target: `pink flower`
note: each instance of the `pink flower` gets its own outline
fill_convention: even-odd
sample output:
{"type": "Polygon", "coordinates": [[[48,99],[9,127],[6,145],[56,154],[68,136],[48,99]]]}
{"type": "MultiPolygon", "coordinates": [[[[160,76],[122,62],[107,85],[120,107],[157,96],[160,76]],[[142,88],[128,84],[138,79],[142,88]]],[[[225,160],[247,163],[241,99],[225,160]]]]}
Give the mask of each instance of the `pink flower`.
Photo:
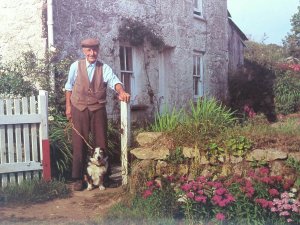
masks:
{"type": "Polygon", "coordinates": [[[255,199],[255,202],[259,204],[264,208],[271,208],[273,205],[272,201],[269,201],[265,199],[255,199]]]}
{"type": "Polygon", "coordinates": [[[277,212],[278,210],[277,211],[276,207],[272,207],[271,210],[271,212],[277,212]]]}
{"type": "Polygon", "coordinates": [[[191,199],[195,198],[194,197],[194,193],[193,192],[189,192],[189,194],[188,192],[186,196],[191,199]]]}
{"type": "Polygon", "coordinates": [[[222,213],[217,213],[216,215],[216,219],[220,221],[223,221],[225,219],[225,215],[222,213]]]}
{"type": "Polygon", "coordinates": [[[199,190],[198,189],[197,194],[202,195],[204,194],[204,191],[203,190],[199,190]]]}
{"type": "Polygon", "coordinates": [[[190,190],[191,190],[192,186],[191,184],[187,183],[183,185],[182,184],[181,189],[186,192],[190,190]]]}
{"type": "Polygon", "coordinates": [[[195,201],[198,202],[206,203],[207,197],[205,196],[195,196],[195,201]]]}
{"type": "Polygon", "coordinates": [[[269,189],[268,191],[271,196],[274,197],[279,195],[279,194],[278,190],[273,188],[274,189],[269,189]]]}
{"type": "Polygon", "coordinates": [[[222,195],[226,193],[228,191],[224,188],[220,188],[215,190],[215,194],[220,195],[222,195]]]}
{"type": "Polygon", "coordinates": [[[269,169],[266,167],[262,167],[259,169],[259,173],[266,175],[269,174],[269,169]]]}
{"type": "Polygon", "coordinates": [[[287,221],[289,223],[293,221],[291,218],[288,218],[287,221]]]}
{"type": "Polygon", "coordinates": [[[146,190],[145,190],[143,194],[143,198],[145,198],[145,199],[152,195],[152,191],[148,189],[146,190]]]}
{"type": "Polygon", "coordinates": [[[283,211],[282,213],[281,211],[279,215],[282,216],[289,216],[291,214],[287,211],[283,211]]]}
{"type": "Polygon", "coordinates": [[[154,181],[148,181],[147,183],[146,181],[146,186],[149,187],[153,186],[155,183],[154,181]]]}
{"type": "Polygon", "coordinates": [[[283,187],[285,190],[289,190],[290,188],[293,184],[294,183],[293,180],[289,179],[285,180],[285,182],[283,186],[283,187]]]}

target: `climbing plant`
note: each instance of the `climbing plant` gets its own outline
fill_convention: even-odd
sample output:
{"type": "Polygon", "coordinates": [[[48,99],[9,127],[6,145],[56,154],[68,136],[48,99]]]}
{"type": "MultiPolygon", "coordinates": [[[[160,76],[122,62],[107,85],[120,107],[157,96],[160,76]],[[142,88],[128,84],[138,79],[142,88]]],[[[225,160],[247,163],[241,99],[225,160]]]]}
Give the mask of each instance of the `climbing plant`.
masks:
{"type": "Polygon", "coordinates": [[[119,40],[122,41],[128,41],[131,45],[136,46],[142,45],[144,42],[146,40],[150,42],[152,46],[159,50],[160,49],[165,45],[163,38],[156,30],[154,26],[150,24],[146,24],[139,18],[131,19],[133,18],[123,18],[121,24],[119,28],[119,40]]]}

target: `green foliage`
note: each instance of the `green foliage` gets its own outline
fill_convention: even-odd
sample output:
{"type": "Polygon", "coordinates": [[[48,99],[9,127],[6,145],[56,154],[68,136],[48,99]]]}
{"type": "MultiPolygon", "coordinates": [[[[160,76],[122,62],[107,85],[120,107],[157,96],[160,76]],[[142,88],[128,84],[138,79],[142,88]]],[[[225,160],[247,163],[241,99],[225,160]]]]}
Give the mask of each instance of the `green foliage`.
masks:
{"type": "Polygon", "coordinates": [[[233,137],[226,141],[225,145],[226,145],[228,152],[234,156],[238,156],[241,157],[245,156],[246,152],[247,154],[248,150],[250,150],[252,145],[251,143],[246,137],[242,136],[237,136],[239,137],[233,137]]]}
{"type": "Polygon", "coordinates": [[[183,113],[182,122],[174,129],[170,133],[170,135],[173,139],[176,145],[181,146],[185,145],[192,146],[204,146],[207,140],[211,139],[217,136],[224,131],[227,127],[235,125],[236,120],[233,113],[223,105],[214,99],[209,99],[205,98],[203,99],[199,99],[195,105],[191,102],[190,104],[191,108],[189,112],[183,113]]]}
{"type": "Polygon", "coordinates": [[[289,157],[286,162],[287,165],[292,168],[296,170],[296,171],[300,176],[300,161],[296,160],[295,158],[289,157]]]}
{"type": "Polygon", "coordinates": [[[37,94],[37,87],[42,89],[48,91],[50,109],[51,113],[64,113],[65,109],[64,85],[66,81],[69,67],[73,60],[72,56],[61,59],[58,58],[59,52],[53,53],[47,53],[44,58],[38,58],[36,54],[32,51],[28,51],[23,53],[19,58],[11,62],[5,63],[0,62],[0,96],[7,97],[20,97],[33,95],[37,94]]]}
{"type": "Polygon", "coordinates": [[[162,178],[162,184],[160,188],[155,187],[147,185],[148,190],[151,190],[151,196],[146,197],[141,194],[143,193],[138,193],[126,202],[122,202],[118,204],[111,208],[107,215],[104,219],[104,224],[148,224],[176,224],[173,215],[178,213],[176,199],[174,190],[171,186],[169,182],[166,182],[164,178],[162,178]]]}
{"type": "Polygon", "coordinates": [[[120,133],[118,128],[120,127],[120,124],[112,120],[109,120],[108,123],[108,131],[107,129],[108,135],[108,146],[107,153],[109,157],[111,163],[116,162],[120,162],[121,154],[121,148],[120,144],[121,142],[120,137],[120,133]]]}
{"type": "Polygon", "coordinates": [[[300,58],[300,45],[299,41],[300,25],[299,20],[300,22],[300,6],[297,7],[297,12],[293,15],[290,21],[291,21],[291,27],[292,25],[291,33],[288,34],[283,42],[284,46],[288,51],[289,55],[294,57],[296,58],[300,58]]]}
{"type": "Polygon", "coordinates": [[[179,124],[181,122],[179,122],[182,116],[182,110],[179,110],[179,111],[174,107],[170,113],[167,107],[167,105],[164,110],[165,112],[161,114],[158,113],[156,114],[154,124],[151,125],[150,128],[152,131],[157,132],[166,132],[174,130],[179,124]]]}
{"type": "Polygon", "coordinates": [[[221,130],[225,128],[234,124],[236,120],[235,121],[234,113],[229,109],[225,106],[218,102],[216,99],[212,98],[205,98],[201,99],[197,99],[196,105],[192,102],[190,102],[191,114],[189,118],[186,118],[188,122],[194,125],[194,127],[199,129],[200,128],[202,132],[207,133],[214,129],[221,130]]]}
{"type": "Polygon", "coordinates": [[[288,114],[293,113],[299,110],[300,106],[300,78],[298,74],[298,76],[294,73],[288,71],[282,74],[278,75],[276,81],[274,89],[275,94],[276,110],[277,113],[286,114],[284,115],[288,114]]]}
{"type": "Polygon", "coordinates": [[[295,187],[300,188],[300,161],[295,159],[296,158],[289,157],[286,162],[286,165],[292,168],[296,171],[296,175],[297,175],[295,183],[295,187]]]}
{"type": "Polygon", "coordinates": [[[170,152],[170,154],[166,160],[168,162],[174,164],[181,164],[185,162],[186,160],[186,159],[183,154],[182,149],[181,147],[177,147],[175,150],[170,152]]]}
{"type": "Polygon", "coordinates": [[[206,155],[208,160],[210,161],[214,161],[215,162],[219,160],[225,153],[225,152],[224,148],[220,146],[216,143],[215,142],[211,142],[211,144],[210,142],[206,151],[206,155]]]}
{"type": "Polygon", "coordinates": [[[34,179],[30,181],[26,180],[17,185],[18,184],[10,184],[6,187],[0,189],[0,195],[6,196],[7,203],[14,202],[27,204],[30,203],[43,202],[57,198],[65,198],[70,195],[70,191],[67,187],[65,183],[61,181],[52,180],[48,182],[43,180],[34,179]]]}
{"type": "Polygon", "coordinates": [[[49,117],[49,135],[51,155],[52,172],[52,176],[54,176],[60,179],[66,177],[70,177],[71,166],[72,160],[72,150],[70,137],[71,133],[71,128],[68,124],[68,120],[64,116],[57,114],[49,117]]]}
{"type": "Polygon", "coordinates": [[[153,25],[142,22],[140,18],[133,19],[131,18],[124,18],[123,17],[121,26],[119,28],[119,39],[122,41],[128,41],[131,45],[136,46],[142,45],[146,39],[147,40],[151,43],[151,45],[157,49],[161,49],[165,44],[161,35],[158,34],[153,25]]]}
{"type": "Polygon", "coordinates": [[[36,66],[36,65],[33,59],[33,55],[29,53],[24,53],[20,59],[16,60],[12,63],[6,64],[0,64],[0,94],[1,98],[8,98],[25,97],[37,94],[37,90],[34,83],[30,80],[32,77],[32,67],[36,66]]]}
{"type": "Polygon", "coordinates": [[[248,41],[244,43],[246,43],[245,54],[245,58],[250,61],[258,63],[258,65],[271,69],[275,63],[277,63],[287,57],[289,55],[286,55],[285,51],[282,47],[275,44],[269,44],[267,45],[263,43],[259,43],[252,41],[248,41]]]}
{"type": "Polygon", "coordinates": [[[266,161],[264,160],[266,159],[258,160],[254,158],[253,157],[251,163],[250,161],[250,166],[255,169],[256,168],[264,167],[268,166],[268,162],[266,161]]]}
{"type": "Polygon", "coordinates": [[[229,85],[230,103],[230,107],[238,113],[242,118],[245,114],[245,106],[252,108],[256,114],[263,113],[267,117],[269,121],[276,121],[275,110],[274,95],[273,84],[276,78],[275,73],[271,68],[271,66],[265,65],[261,65],[261,62],[258,62],[251,58],[250,60],[246,58],[245,63],[243,70],[240,70],[233,74],[229,74],[229,85]]]}

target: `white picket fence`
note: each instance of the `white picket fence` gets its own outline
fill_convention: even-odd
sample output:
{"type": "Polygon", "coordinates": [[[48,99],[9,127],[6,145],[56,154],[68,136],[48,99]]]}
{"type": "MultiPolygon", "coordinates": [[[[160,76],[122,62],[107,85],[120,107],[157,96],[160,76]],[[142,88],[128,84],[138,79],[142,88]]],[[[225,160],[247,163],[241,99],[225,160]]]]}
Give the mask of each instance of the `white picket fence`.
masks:
{"type": "Polygon", "coordinates": [[[18,183],[24,180],[42,176],[47,179],[51,179],[50,160],[48,134],[48,115],[47,111],[48,107],[48,97],[46,91],[40,91],[38,97],[32,96],[28,98],[0,100],[0,187],[6,186],[10,183],[18,183]]]}

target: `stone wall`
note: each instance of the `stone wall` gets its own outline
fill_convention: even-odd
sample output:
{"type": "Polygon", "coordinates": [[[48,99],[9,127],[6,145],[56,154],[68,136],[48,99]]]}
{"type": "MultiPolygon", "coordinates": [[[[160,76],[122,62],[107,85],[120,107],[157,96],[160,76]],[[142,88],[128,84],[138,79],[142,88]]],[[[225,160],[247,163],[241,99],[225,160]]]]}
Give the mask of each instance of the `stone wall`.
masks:
{"type": "Polygon", "coordinates": [[[300,162],[300,152],[287,152],[280,149],[269,148],[263,149],[253,149],[243,157],[236,157],[232,155],[226,155],[217,161],[214,161],[207,159],[203,152],[196,148],[184,147],[182,149],[182,155],[185,160],[181,162],[177,159],[170,160],[171,151],[174,151],[174,146],[172,146],[171,141],[166,138],[163,133],[145,132],[146,133],[141,133],[136,137],[137,147],[131,150],[130,152],[134,161],[132,165],[130,177],[130,186],[132,190],[136,190],[141,182],[161,176],[173,175],[182,176],[187,176],[191,179],[194,179],[199,176],[216,175],[220,176],[237,175],[245,175],[249,169],[258,168],[261,166],[268,166],[271,172],[270,175],[274,176],[281,175],[285,178],[291,179],[295,179],[296,174],[294,170],[286,165],[286,160],[290,157],[300,162]]]}
{"type": "Polygon", "coordinates": [[[31,50],[33,50],[38,56],[42,57],[46,50],[47,37],[45,23],[46,14],[45,13],[45,0],[24,0],[20,1],[16,0],[1,0],[0,5],[0,26],[1,30],[0,35],[0,55],[3,61],[9,62],[14,60],[24,52],[31,50]]]}

